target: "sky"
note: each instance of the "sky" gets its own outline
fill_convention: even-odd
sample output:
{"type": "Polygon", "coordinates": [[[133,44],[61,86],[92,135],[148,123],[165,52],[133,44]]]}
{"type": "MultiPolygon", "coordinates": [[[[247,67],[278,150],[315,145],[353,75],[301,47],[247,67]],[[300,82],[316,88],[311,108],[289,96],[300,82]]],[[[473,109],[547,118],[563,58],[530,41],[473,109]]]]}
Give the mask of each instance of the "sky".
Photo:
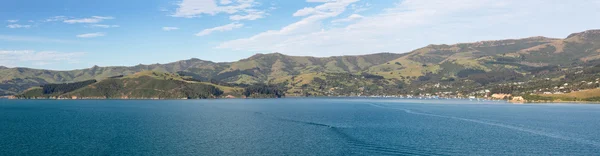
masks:
{"type": "Polygon", "coordinates": [[[490,40],[510,39],[537,36],[564,38],[571,33],[600,28],[600,0],[104,0],[100,1],[82,0],[1,0],[0,5],[0,66],[66,70],[88,68],[94,66],[130,66],[140,64],[166,63],[193,58],[218,62],[232,62],[260,53],[279,53],[297,56],[315,56],[320,57],[344,55],[358,55],[382,52],[403,53],[431,44],[450,44],[490,40]]]}

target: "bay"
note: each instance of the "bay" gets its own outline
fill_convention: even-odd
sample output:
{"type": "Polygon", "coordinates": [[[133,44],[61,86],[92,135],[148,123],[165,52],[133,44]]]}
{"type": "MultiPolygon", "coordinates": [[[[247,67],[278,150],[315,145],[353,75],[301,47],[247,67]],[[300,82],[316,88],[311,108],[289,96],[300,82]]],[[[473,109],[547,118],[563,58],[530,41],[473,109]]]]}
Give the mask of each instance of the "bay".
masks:
{"type": "Polygon", "coordinates": [[[0,100],[0,155],[596,155],[600,149],[600,105],[583,104],[512,104],[501,102],[483,102],[463,100],[421,100],[353,98],[286,98],[282,99],[230,99],[206,100],[0,100]]]}

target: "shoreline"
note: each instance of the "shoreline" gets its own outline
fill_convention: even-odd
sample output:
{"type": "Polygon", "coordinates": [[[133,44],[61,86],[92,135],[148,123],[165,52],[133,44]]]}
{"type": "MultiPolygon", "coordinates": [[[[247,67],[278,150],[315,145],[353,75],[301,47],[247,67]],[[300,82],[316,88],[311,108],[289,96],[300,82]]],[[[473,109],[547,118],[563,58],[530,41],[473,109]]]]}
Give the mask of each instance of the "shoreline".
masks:
{"type": "Polygon", "coordinates": [[[571,103],[576,104],[600,104],[600,101],[534,101],[532,102],[524,102],[524,104],[528,104],[545,103],[554,103],[558,104],[563,103],[567,104],[571,103]]]}
{"type": "MultiPolygon", "coordinates": [[[[276,98],[255,98],[239,97],[231,98],[233,97],[213,98],[192,99],[184,98],[78,98],[74,99],[70,98],[17,98],[13,96],[1,96],[0,100],[64,100],[68,101],[77,100],[166,100],[164,101],[173,100],[209,100],[232,99],[299,99],[322,98],[327,98],[331,99],[340,98],[347,98],[386,99],[411,100],[465,100],[473,101],[467,98],[434,98],[414,97],[410,98],[396,97],[383,97],[361,96],[312,96],[308,97],[304,96],[291,96],[276,98]]],[[[480,99],[483,101],[490,101],[494,102],[496,101],[501,102],[499,101],[505,102],[511,104],[600,104],[600,101],[527,101],[529,100],[521,101],[502,100],[488,99],[480,99]]]]}

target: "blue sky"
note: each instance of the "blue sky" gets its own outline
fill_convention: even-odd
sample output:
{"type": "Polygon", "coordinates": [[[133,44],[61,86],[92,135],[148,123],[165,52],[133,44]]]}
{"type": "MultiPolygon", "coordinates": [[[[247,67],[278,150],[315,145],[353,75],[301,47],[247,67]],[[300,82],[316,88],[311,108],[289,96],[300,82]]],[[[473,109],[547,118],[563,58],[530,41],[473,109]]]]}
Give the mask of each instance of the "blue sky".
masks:
{"type": "Polygon", "coordinates": [[[2,0],[0,6],[0,66],[23,67],[65,70],[87,68],[94,65],[105,66],[128,66],[142,64],[164,63],[193,58],[219,62],[234,61],[259,53],[277,52],[290,55],[309,56],[357,55],[381,52],[403,53],[430,44],[445,44],[537,36],[564,38],[570,33],[600,28],[600,0],[382,0],[125,0],[107,0],[97,1],[75,0],[2,0]]]}

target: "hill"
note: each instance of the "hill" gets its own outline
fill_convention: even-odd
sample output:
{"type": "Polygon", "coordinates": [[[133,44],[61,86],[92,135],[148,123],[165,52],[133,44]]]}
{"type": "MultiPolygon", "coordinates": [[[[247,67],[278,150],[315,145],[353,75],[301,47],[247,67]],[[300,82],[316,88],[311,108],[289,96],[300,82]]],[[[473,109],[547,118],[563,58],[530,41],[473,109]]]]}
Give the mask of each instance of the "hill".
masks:
{"type": "Polygon", "coordinates": [[[100,80],[115,76],[124,75],[129,75],[143,71],[152,71],[172,73],[178,72],[187,76],[193,76],[195,79],[207,81],[213,79],[225,82],[248,84],[262,83],[266,83],[271,80],[304,72],[323,72],[327,71],[350,72],[355,71],[379,64],[401,56],[400,54],[385,53],[359,56],[348,56],[321,58],[311,57],[302,57],[288,56],[276,53],[274,54],[259,54],[246,59],[231,63],[217,63],[196,59],[185,60],[166,64],[140,65],[129,67],[100,67],[96,66],[86,69],[67,71],[58,71],[24,68],[10,68],[0,69],[0,95],[7,95],[20,93],[29,88],[46,84],[55,83],[65,83],[82,81],[92,79],[96,79],[100,80]]]}
{"type": "MultiPolygon", "coordinates": [[[[130,67],[98,67],[69,71],[56,71],[21,68],[0,68],[0,94],[16,94],[33,87],[53,83],[65,83],[96,79],[101,81],[110,77],[122,75],[126,77],[141,71],[153,71],[171,73],[187,77],[193,81],[232,87],[246,87],[250,85],[265,84],[285,88],[286,94],[299,96],[314,95],[376,95],[419,94],[441,92],[453,92],[453,94],[475,94],[480,91],[500,88],[507,92],[501,85],[516,83],[522,84],[532,82],[543,84],[565,83],[596,78],[600,68],[600,30],[589,30],[569,35],[563,39],[536,37],[443,45],[430,45],[404,54],[380,53],[367,55],[326,57],[290,56],[278,53],[266,54],[258,54],[248,58],[233,62],[218,63],[196,59],[192,59],[165,64],[141,65],[130,67]],[[569,76],[575,74],[581,76],[569,76]]],[[[536,87],[521,87],[522,89],[509,89],[519,94],[532,93],[523,89],[539,89],[539,85],[529,84],[536,87]]]]}
{"type": "Polygon", "coordinates": [[[98,82],[91,80],[81,82],[62,84],[50,84],[32,88],[17,96],[19,98],[59,98],[101,99],[187,99],[214,98],[222,96],[224,92],[216,85],[185,81],[184,77],[174,74],[149,71],[146,71],[123,77],[108,78],[98,82]]]}

